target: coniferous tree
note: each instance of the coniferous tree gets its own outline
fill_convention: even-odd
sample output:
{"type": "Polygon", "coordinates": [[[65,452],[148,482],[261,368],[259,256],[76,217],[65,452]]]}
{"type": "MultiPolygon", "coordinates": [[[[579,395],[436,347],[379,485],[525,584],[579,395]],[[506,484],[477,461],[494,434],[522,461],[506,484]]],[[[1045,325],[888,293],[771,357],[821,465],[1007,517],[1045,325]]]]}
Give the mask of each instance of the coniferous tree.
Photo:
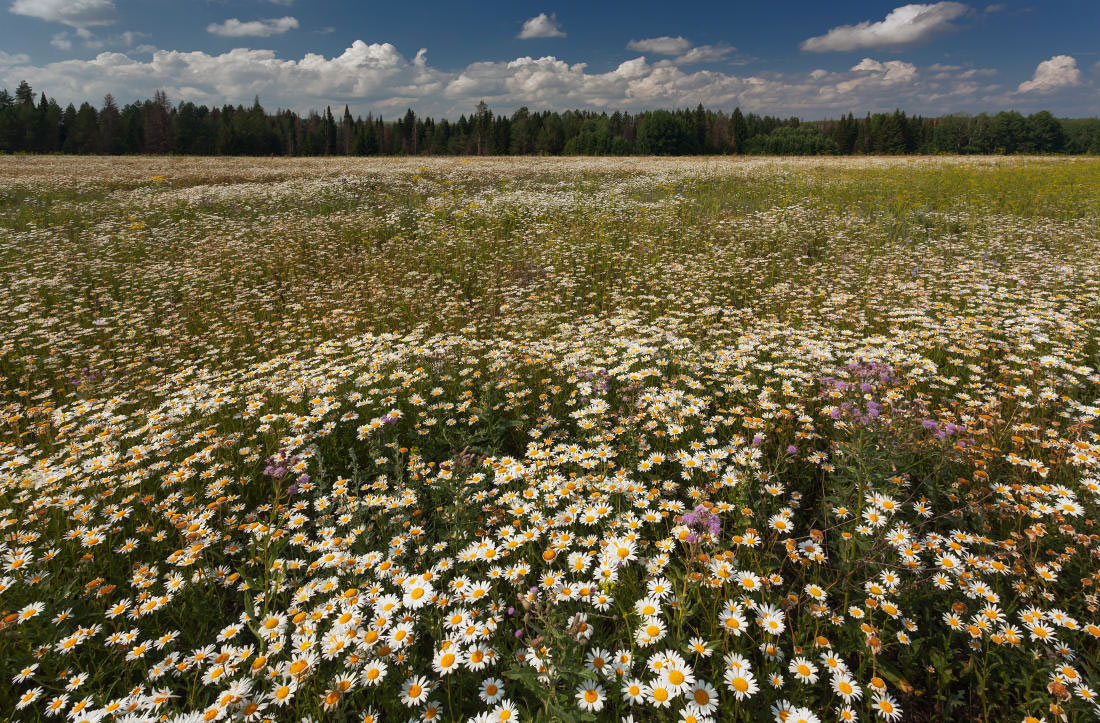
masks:
{"type": "Polygon", "coordinates": [[[927,118],[898,111],[869,114],[859,120],[850,112],[832,120],[803,123],[797,117],[783,118],[753,113],[710,111],[700,104],[693,109],[645,111],[636,115],[583,110],[530,112],[525,106],[508,115],[495,115],[483,101],[471,116],[460,116],[456,122],[417,116],[411,107],[400,119],[389,123],[368,113],[366,119],[353,116],[347,103],[338,123],[330,108],[303,116],[286,109],[268,115],[256,96],[250,107],[228,105],[210,108],[185,101],[172,108],[162,90],[151,99],[126,105],[121,111],[108,93],[99,112],[86,102],[63,109],[44,93],[37,93],[23,80],[13,95],[0,88],[0,152],[239,154],[243,155],[406,154],[572,154],[829,153],[1100,153],[1100,119],[1058,119],[1045,110],[1026,117],[1015,111],[927,118]]]}
{"type": "Polygon", "coordinates": [[[34,105],[35,94],[29,84],[26,80],[22,80],[18,85],[15,92],[15,99],[18,104],[25,105],[34,105]]]}
{"type": "Polygon", "coordinates": [[[119,137],[120,113],[112,95],[109,93],[105,95],[99,117],[99,153],[116,154],[123,152],[122,145],[119,137]]]}
{"type": "Polygon", "coordinates": [[[146,102],[143,112],[144,128],[144,149],[145,153],[162,154],[169,153],[172,148],[172,138],[171,107],[164,91],[158,89],[154,94],[153,100],[146,102]]]}
{"type": "Polygon", "coordinates": [[[735,107],[730,119],[730,132],[734,153],[743,153],[746,140],[747,142],[748,127],[744,117],[739,107],[735,107]]]}

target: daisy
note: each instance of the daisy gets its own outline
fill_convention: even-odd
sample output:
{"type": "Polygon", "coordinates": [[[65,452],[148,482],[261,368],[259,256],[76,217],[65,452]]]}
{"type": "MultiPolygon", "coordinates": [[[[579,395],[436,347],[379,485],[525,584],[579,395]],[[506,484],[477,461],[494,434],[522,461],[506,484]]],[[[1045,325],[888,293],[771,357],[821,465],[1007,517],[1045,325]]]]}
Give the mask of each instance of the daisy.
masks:
{"type": "Polygon", "coordinates": [[[820,718],[806,707],[796,707],[790,709],[789,714],[784,718],[784,723],[821,723],[820,718]]]}
{"type": "Polygon", "coordinates": [[[666,630],[664,622],[658,617],[644,619],[641,626],[635,631],[635,639],[638,645],[646,646],[655,644],[664,637],[666,630]]]}
{"type": "Polygon", "coordinates": [[[720,621],[722,629],[727,633],[734,635],[736,637],[740,637],[744,632],[746,624],[746,620],[739,610],[728,610],[721,615],[720,621]]]}
{"type": "Polygon", "coordinates": [[[617,537],[610,540],[604,551],[604,557],[612,564],[623,565],[637,559],[637,549],[634,542],[624,538],[617,537]]]}
{"type": "Polygon", "coordinates": [[[289,703],[293,698],[298,686],[298,679],[290,678],[284,678],[279,681],[271,691],[269,695],[269,700],[278,706],[283,706],[289,703]]]}
{"type": "Polygon", "coordinates": [[[404,683],[401,690],[401,702],[408,707],[415,707],[427,700],[429,693],[429,681],[425,678],[421,676],[415,676],[404,683]]]}
{"type": "Polygon", "coordinates": [[[756,680],[748,666],[743,668],[727,668],[724,678],[725,683],[733,693],[738,701],[754,696],[759,690],[756,680]]]}
{"type": "Polygon", "coordinates": [[[885,692],[880,692],[875,694],[872,703],[872,707],[879,716],[889,721],[894,721],[901,718],[902,712],[895,699],[889,694],[885,692]]]}
{"type": "Polygon", "coordinates": [[[412,623],[404,622],[393,627],[389,635],[389,645],[398,650],[409,644],[412,639],[412,631],[413,627],[412,623]]]}
{"type": "Polygon", "coordinates": [[[717,690],[705,681],[698,681],[694,685],[688,696],[692,703],[701,715],[708,715],[718,708],[719,700],[717,690]]]}
{"type": "Polygon", "coordinates": [[[660,679],[647,687],[647,696],[651,704],[658,708],[668,707],[678,694],[660,679]]]}
{"type": "Polygon", "coordinates": [[[434,593],[434,589],[430,582],[425,581],[420,577],[416,577],[404,585],[404,594],[402,600],[403,606],[409,609],[414,610],[421,608],[430,603],[434,593]]]}
{"type": "Polygon", "coordinates": [[[480,684],[479,697],[486,703],[491,705],[497,703],[504,695],[503,681],[497,678],[488,678],[480,684]]]}
{"type": "Polygon", "coordinates": [[[387,673],[388,669],[386,663],[381,660],[373,660],[365,665],[360,675],[360,679],[364,685],[369,686],[377,685],[383,681],[387,673]]]}
{"type": "Polygon", "coordinates": [[[846,663],[838,656],[830,650],[825,650],[820,656],[820,660],[827,669],[830,674],[846,673],[848,669],[846,663]]]}
{"type": "Polygon", "coordinates": [[[835,676],[832,680],[832,689],[843,699],[846,704],[850,703],[854,700],[857,701],[862,698],[862,690],[851,677],[843,673],[835,676]]]}
{"type": "Polygon", "coordinates": [[[44,712],[47,717],[53,717],[59,715],[63,712],[68,700],[68,694],[62,694],[55,697],[49,701],[44,712]]]}
{"type": "Polygon", "coordinates": [[[701,714],[694,705],[688,704],[681,711],[680,723],[713,723],[713,719],[708,716],[701,714]]]}
{"type": "Polygon", "coordinates": [[[493,655],[493,651],[481,643],[476,643],[469,647],[464,657],[464,663],[467,668],[472,671],[477,671],[485,668],[491,662],[493,655]]]}
{"type": "Polygon", "coordinates": [[[23,623],[40,614],[45,609],[45,603],[41,602],[34,602],[23,607],[18,614],[18,619],[19,623],[23,623]]]}
{"type": "Polygon", "coordinates": [[[687,651],[704,658],[710,657],[713,651],[708,642],[702,638],[697,636],[691,638],[688,643],[687,651]]]}
{"type": "Polygon", "coordinates": [[[15,706],[15,710],[20,710],[34,703],[43,693],[43,689],[40,687],[36,687],[24,693],[19,699],[15,706]]]}
{"type": "Polygon", "coordinates": [[[631,678],[624,681],[620,691],[629,704],[639,705],[645,703],[646,688],[645,684],[641,681],[635,678],[631,678]]]}
{"type": "Polygon", "coordinates": [[[433,660],[432,666],[436,673],[441,676],[445,676],[457,670],[461,667],[463,660],[463,655],[454,645],[450,648],[444,649],[437,652],[433,660]]]}
{"type": "Polygon", "coordinates": [[[788,667],[789,671],[800,681],[807,684],[814,684],[818,679],[818,669],[811,661],[804,657],[799,656],[792,659],[788,667]]]}
{"type": "Polygon", "coordinates": [[[602,676],[609,677],[614,672],[610,663],[610,653],[603,649],[596,647],[587,653],[585,665],[587,669],[602,676]]]}
{"type": "Polygon", "coordinates": [[[656,577],[651,579],[647,583],[647,589],[648,595],[659,600],[663,600],[672,593],[672,589],[668,580],[663,577],[656,577]]]}
{"type": "Polygon", "coordinates": [[[508,700],[503,700],[495,707],[492,713],[493,719],[502,723],[510,723],[513,721],[519,721],[519,709],[516,704],[508,700]]]}
{"type": "Polygon", "coordinates": [[[606,690],[598,683],[590,682],[579,685],[576,691],[575,696],[578,702],[578,706],[583,710],[591,712],[597,712],[603,709],[606,696],[606,690]]]}

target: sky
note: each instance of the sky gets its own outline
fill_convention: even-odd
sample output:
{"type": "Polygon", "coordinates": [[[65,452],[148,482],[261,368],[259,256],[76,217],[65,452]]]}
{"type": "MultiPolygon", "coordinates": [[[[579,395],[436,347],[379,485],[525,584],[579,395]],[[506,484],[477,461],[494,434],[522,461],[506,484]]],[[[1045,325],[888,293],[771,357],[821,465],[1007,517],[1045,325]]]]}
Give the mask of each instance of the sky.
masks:
{"type": "Polygon", "coordinates": [[[635,110],[697,106],[812,119],[899,109],[921,115],[1013,109],[1028,113],[1045,108],[1060,116],[1100,116],[1100,0],[1041,0],[989,3],[944,2],[905,4],[842,0],[830,2],[719,2],[514,0],[388,2],[307,0],[0,0],[0,86],[12,92],[21,79],[64,104],[88,100],[98,107],[107,92],[121,103],[147,98],[162,88],[172,102],[250,104],[257,95],[265,107],[303,111],[348,105],[354,114],[396,117],[410,107],[422,115],[453,118],[472,112],[481,99],[500,114],[525,106],[533,110],[635,110]]]}

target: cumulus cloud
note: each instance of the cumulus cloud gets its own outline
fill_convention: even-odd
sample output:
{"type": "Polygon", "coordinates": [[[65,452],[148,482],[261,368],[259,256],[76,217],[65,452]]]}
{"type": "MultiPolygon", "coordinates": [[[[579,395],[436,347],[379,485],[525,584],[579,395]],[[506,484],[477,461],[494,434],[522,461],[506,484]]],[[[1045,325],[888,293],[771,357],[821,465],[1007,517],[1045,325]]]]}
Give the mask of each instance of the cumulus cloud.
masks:
{"type": "Polygon", "coordinates": [[[210,23],[206,28],[209,33],[226,37],[268,37],[280,34],[299,27],[298,20],[291,16],[280,17],[243,22],[236,18],[228,19],[222,23],[210,23]]]}
{"type": "Polygon", "coordinates": [[[917,77],[917,70],[915,65],[897,60],[882,62],[869,58],[864,58],[856,65],[851,68],[850,72],[855,75],[835,84],[834,88],[838,94],[848,94],[856,90],[891,88],[898,85],[911,84],[917,77]]]}
{"type": "Polygon", "coordinates": [[[967,13],[970,9],[967,5],[957,2],[946,1],[932,4],[909,4],[895,8],[883,20],[876,22],[864,21],[854,25],[844,25],[833,28],[824,35],[809,38],[800,44],[802,50],[817,52],[834,51],[848,51],[866,48],[903,46],[920,44],[943,32],[953,29],[951,21],[967,13]]]}
{"type": "Polygon", "coordinates": [[[13,87],[24,77],[35,87],[46,87],[62,103],[98,98],[109,92],[120,98],[151,97],[155,89],[164,89],[172,99],[212,104],[249,102],[255,94],[272,107],[293,107],[303,110],[339,101],[360,106],[398,96],[421,98],[432,97],[442,92],[444,75],[428,67],[423,51],[410,61],[391,44],[356,41],[342,53],[330,58],[310,52],[298,60],[278,58],[272,50],[237,48],[221,54],[153,49],[151,58],[143,60],[124,53],[103,52],[89,60],[72,59],[39,66],[24,65],[8,70],[0,58],[0,87],[13,87]]]}
{"type": "Polygon", "coordinates": [[[631,40],[627,45],[628,49],[636,51],[668,56],[676,56],[670,61],[674,64],[693,64],[719,61],[724,59],[730,54],[736,51],[734,47],[723,43],[712,45],[693,46],[692,42],[682,37],[661,36],[639,40],[631,40]]]}
{"type": "Polygon", "coordinates": [[[1077,66],[1077,60],[1071,56],[1062,54],[1039,63],[1031,80],[1025,81],[1018,86],[1017,93],[1048,93],[1057,89],[1080,84],[1081,80],[1081,72],[1077,66]]]}
{"type": "MultiPolygon", "coordinates": [[[[927,114],[1000,108],[1020,99],[993,95],[997,87],[983,85],[981,70],[942,65],[933,70],[902,61],[867,58],[839,70],[819,68],[803,73],[762,73],[743,75],[663,60],[652,62],[643,56],[630,58],[601,73],[582,62],[569,62],[551,55],[472,63],[454,71],[433,68],[423,48],[410,58],[391,44],[357,41],[333,57],[312,53],[296,58],[281,57],[272,50],[238,48],[218,54],[140,48],[123,53],[103,51],[90,60],[75,59],[35,66],[24,56],[0,55],[0,87],[14,88],[23,78],[63,104],[98,99],[109,91],[121,100],[151,97],[155,90],[164,89],[173,102],[185,100],[212,105],[250,103],[257,94],[267,108],[283,107],[303,111],[348,103],[353,113],[383,112],[387,117],[410,106],[420,114],[453,118],[470,113],[483,98],[495,112],[507,113],[523,105],[536,109],[590,108],[612,110],[704,106],[729,111],[739,105],[743,110],[815,119],[851,112],[890,111],[897,107],[927,114]]],[[[1080,94],[1080,111],[1091,112],[1087,94],[1080,94]]]]}
{"type": "Polygon", "coordinates": [[[116,17],[114,0],[15,0],[10,7],[10,12],[53,22],[58,22],[77,28],[99,25],[107,25],[115,22],[116,17]]]}
{"type": "Polygon", "coordinates": [[[674,37],[668,36],[661,36],[639,40],[631,40],[627,45],[628,49],[641,52],[646,52],[664,55],[680,55],[692,47],[692,43],[681,36],[674,37]]]}
{"type": "Polygon", "coordinates": [[[552,13],[548,16],[545,12],[540,14],[525,21],[520,32],[517,37],[521,39],[544,38],[566,37],[565,33],[556,19],[556,15],[552,13]]]}

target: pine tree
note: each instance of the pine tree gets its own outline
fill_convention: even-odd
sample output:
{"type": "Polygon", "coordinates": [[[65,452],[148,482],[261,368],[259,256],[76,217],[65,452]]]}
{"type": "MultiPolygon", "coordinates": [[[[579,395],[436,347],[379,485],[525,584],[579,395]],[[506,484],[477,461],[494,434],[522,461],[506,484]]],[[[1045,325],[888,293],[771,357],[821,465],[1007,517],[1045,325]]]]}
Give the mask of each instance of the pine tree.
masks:
{"type": "Polygon", "coordinates": [[[172,136],[171,109],[165,91],[157,89],[154,94],[154,99],[146,104],[144,111],[144,149],[146,153],[165,154],[172,150],[172,136]]]}
{"type": "Polygon", "coordinates": [[[15,97],[17,103],[23,105],[34,105],[35,94],[26,80],[21,80],[16,90],[15,97]]]}
{"type": "Polygon", "coordinates": [[[324,146],[323,151],[323,155],[330,155],[334,153],[336,148],[336,124],[330,108],[332,107],[326,106],[326,111],[324,116],[322,129],[324,146]]]}
{"type": "Polygon", "coordinates": [[[115,154],[123,152],[119,138],[120,114],[112,95],[108,93],[104,98],[102,108],[99,115],[99,151],[104,153],[115,154]]]}
{"type": "Polygon", "coordinates": [[[349,107],[346,103],[345,106],[341,126],[342,141],[343,151],[344,155],[350,155],[352,150],[354,130],[354,122],[350,113],[349,107]]]}
{"type": "Polygon", "coordinates": [[[748,139],[748,127],[745,119],[739,107],[736,107],[731,116],[729,126],[733,149],[736,154],[744,153],[745,144],[748,139]]]}

